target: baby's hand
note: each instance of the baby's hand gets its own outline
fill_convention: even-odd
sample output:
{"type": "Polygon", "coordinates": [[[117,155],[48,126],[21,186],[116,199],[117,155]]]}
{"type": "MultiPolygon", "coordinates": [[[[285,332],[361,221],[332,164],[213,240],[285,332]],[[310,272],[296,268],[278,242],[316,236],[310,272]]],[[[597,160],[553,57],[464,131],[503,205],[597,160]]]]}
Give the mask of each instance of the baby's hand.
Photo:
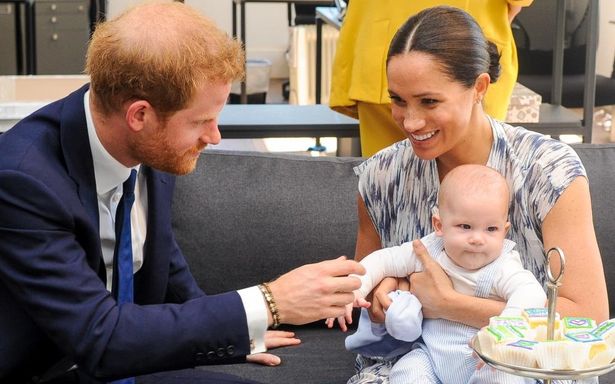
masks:
{"type": "Polygon", "coordinates": [[[354,302],[346,305],[345,314],[336,318],[327,318],[326,325],[331,329],[334,325],[337,318],[340,328],[345,333],[348,329],[347,324],[352,324],[352,311],[353,307],[369,308],[371,304],[362,297],[357,293],[355,291],[355,298],[354,302]]]}
{"type": "Polygon", "coordinates": [[[326,325],[330,328],[334,328],[333,327],[337,318],[340,328],[344,333],[348,330],[347,325],[352,323],[352,311],[353,305],[354,304],[350,303],[346,305],[345,312],[344,316],[340,316],[336,318],[330,318],[329,317],[326,321],[326,325]]]}

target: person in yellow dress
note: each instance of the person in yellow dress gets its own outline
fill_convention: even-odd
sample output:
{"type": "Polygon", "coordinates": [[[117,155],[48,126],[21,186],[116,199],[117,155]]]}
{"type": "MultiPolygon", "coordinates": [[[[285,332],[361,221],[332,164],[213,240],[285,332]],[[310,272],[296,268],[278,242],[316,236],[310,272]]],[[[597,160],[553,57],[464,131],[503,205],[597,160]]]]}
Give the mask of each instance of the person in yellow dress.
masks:
{"type": "Polygon", "coordinates": [[[500,53],[501,75],[497,82],[491,85],[483,101],[485,111],[494,118],[504,120],[518,72],[517,55],[510,24],[522,7],[530,6],[533,0],[452,0],[442,1],[420,0],[353,0],[349,3],[340,33],[334,60],[329,104],[332,109],[350,116],[359,119],[362,155],[367,157],[397,141],[404,140],[405,136],[392,119],[391,115],[385,64],[389,44],[395,32],[409,16],[434,5],[450,5],[464,10],[475,18],[489,40],[496,44],[500,53]]]}

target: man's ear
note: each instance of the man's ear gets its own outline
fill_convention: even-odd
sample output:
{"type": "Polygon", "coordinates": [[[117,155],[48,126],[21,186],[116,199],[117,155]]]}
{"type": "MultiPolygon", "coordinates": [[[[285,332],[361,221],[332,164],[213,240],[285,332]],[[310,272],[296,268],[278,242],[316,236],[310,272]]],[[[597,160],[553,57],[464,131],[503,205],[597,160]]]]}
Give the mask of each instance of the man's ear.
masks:
{"type": "Polygon", "coordinates": [[[145,100],[135,100],[127,103],[125,117],[127,125],[129,126],[131,130],[137,132],[142,130],[146,125],[149,119],[155,118],[154,110],[150,103],[145,100]]]}
{"type": "Polygon", "coordinates": [[[442,223],[439,213],[435,213],[433,214],[432,215],[432,225],[437,236],[442,236],[443,232],[442,231],[442,223]]]}

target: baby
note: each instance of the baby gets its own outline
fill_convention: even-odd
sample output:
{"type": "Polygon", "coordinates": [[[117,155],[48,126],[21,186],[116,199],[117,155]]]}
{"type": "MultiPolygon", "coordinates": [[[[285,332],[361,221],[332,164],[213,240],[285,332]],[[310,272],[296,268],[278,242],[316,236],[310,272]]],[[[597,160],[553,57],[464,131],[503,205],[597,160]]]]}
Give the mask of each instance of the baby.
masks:
{"type": "MultiPolygon", "coordinates": [[[[464,294],[507,302],[502,316],[519,316],[524,308],[543,307],[546,301],[545,292],[532,273],[524,269],[518,252],[513,250],[515,243],[505,238],[510,225],[508,221],[509,191],[505,178],[495,170],[482,165],[462,165],[451,170],[441,183],[438,198],[438,209],[434,209],[432,220],[434,232],[421,239],[431,256],[449,276],[456,291],[464,294]]],[[[392,367],[389,378],[391,383],[425,382],[464,383],[474,382],[495,383],[524,383],[526,379],[489,369],[476,370],[477,361],[468,345],[469,340],[478,330],[464,324],[443,319],[422,319],[421,306],[417,299],[407,291],[402,293],[392,293],[393,302],[387,311],[385,327],[369,323],[364,309],[357,332],[346,339],[347,348],[368,357],[392,357],[387,348],[406,352],[392,367]],[[398,340],[413,341],[422,335],[422,342],[407,344],[404,351],[403,344],[380,343],[386,333],[398,340]]],[[[360,277],[363,286],[355,292],[354,306],[366,308],[371,304],[364,299],[385,277],[404,277],[423,269],[413,250],[412,244],[408,242],[398,246],[377,250],[360,261],[368,272],[360,277]]],[[[350,319],[353,305],[348,305],[346,316],[337,318],[341,327],[345,330],[346,319],[350,319]]],[[[330,328],[336,319],[327,319],[330,328]]]]}

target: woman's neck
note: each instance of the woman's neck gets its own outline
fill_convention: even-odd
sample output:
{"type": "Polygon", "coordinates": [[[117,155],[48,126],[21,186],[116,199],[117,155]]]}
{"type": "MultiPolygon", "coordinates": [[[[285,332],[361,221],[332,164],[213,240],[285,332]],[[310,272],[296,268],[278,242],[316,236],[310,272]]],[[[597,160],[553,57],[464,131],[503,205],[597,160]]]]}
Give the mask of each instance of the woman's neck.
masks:
{"type": "Polygon", "coordinates": [[[450,151],[436,158],[440,181],[451,170],[456,167],[463,164],[486,164],[489,158],[494,139],[490,121],[484,113],[478,113],[476,119],[473,119],[471,130],[469,130],[470,134],[465,137],[450,151]]]}

